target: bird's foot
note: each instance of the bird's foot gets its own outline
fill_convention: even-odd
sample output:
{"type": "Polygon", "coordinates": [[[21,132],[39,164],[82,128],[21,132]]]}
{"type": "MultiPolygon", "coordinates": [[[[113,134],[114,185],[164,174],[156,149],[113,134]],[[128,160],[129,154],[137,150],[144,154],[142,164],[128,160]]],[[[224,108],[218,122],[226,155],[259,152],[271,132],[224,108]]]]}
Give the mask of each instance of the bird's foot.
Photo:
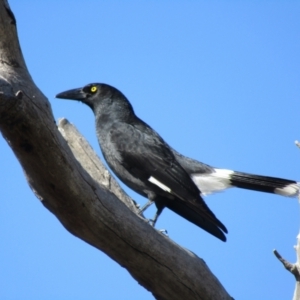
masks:
{"type": "Polygon", "coordinates": [[[148,221],[147,221],[149,225],[151,225],[153,228],[155,225],[155,223],[153,219],[148,219],[148,221]]]}
{"type": "Polygon", "coordinates": [[[161,229],[158,231],[168,237],[168,233],[166,229],[161,229]]]}
{"type": "Polygon", "coordinates": [[[143,210],[139,208],[137,214],[140,216],[144,215],[143,214],[143,210]]]}
{"type": "MultiPolygon", "coordinates": [[[[147,221],[149,225],[152,225],[150,226],[155,227],[155,222],[156,224],[155,220],[151,219],[148,219],[147,221]]],[[[159,231],[159,232],[167,236],[168,236],[168,233],[166,229],[161,229],[157,231],[159,231]]]]}

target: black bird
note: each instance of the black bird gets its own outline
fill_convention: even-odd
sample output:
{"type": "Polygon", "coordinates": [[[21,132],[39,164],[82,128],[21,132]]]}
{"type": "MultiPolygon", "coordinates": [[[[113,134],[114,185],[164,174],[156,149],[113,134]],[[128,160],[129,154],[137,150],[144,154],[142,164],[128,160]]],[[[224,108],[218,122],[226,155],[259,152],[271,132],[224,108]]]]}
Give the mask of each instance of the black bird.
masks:
{"type": "Polygon", "coordinates": [[[148,203],[141,209],[142,213],[151,203],[155,202],[157,211],[152,221],[153,227],[162,210],[166,207],[223,241],[227,241],[224,233],[227,233],[227,229],[216,217],[203,200],[201,195],[217,192],[230,187],[236,187],[288,196],[298,196],[300,186],[296,181],[256,175],[228,170],[215,168],[182,155],[173,149],[148,125],[136,116],[131,104],[123,94],[115,88],[106,84],[94,83],[81,88],[69,90],[58,94],[57,98],[77,100],[83,102],[91,108],[95,115],[97,136],[103,155],[109,166],[122,182],[138,193],[148,198],[148,203]]]}

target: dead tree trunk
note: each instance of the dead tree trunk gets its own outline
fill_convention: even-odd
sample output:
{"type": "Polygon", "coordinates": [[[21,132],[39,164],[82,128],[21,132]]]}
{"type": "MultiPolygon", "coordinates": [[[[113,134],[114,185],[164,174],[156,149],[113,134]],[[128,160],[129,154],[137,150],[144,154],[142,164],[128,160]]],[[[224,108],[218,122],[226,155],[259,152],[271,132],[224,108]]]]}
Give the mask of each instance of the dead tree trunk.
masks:
{"type": "Polygon", "coordinates": [[[66,120],[60,121],[58,129],[53,116],[50,103],[35,85],[26,67],[20,48],[17,36],[15,18],[6,0],[0,0],[0,131],[21,164],[30,187],[44,206],[54,214],[68,231],[93,246],[104,252],[126,269],[135,279],[158,299],[231,299],[216,277],[212,274],[204,262],[194,254],[182,248],[150,226],[136,214],[137,210],[135,204],[121,189],[85,143],[83,139],[66,120]]]}

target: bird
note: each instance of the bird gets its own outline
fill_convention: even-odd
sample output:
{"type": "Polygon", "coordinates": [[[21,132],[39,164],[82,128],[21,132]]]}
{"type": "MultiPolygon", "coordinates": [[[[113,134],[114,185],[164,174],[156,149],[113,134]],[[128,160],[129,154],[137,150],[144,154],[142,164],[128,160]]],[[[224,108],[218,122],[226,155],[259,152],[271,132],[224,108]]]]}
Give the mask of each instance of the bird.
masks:
{"type": "Polygon", "coordinates": [[[92,83],[80,88],[68,90],[57,94],[55,98],[81,101],[91,108],[95,116],[96,133],[103,156],[110,168],[123,183],[139,194],[147,198],[147,202],[140,210],[140,215],[154,202],[157,210],[153,218],[148,221],[154,227],[164,208],[169,209],[222,241],[226,241],[227,228],[215,215],[203,200],[202,196],[222,191],[231,187],[237,187],[256,191],[265,192],[291,197],[296,197],[299,193],[300,185],[297,181],[267,176],[257,175],[214,167],[183,155],[174,149],[153,129],[136,115],[130,102],[121,91],[110,85],[103,83],[92,83]]]}

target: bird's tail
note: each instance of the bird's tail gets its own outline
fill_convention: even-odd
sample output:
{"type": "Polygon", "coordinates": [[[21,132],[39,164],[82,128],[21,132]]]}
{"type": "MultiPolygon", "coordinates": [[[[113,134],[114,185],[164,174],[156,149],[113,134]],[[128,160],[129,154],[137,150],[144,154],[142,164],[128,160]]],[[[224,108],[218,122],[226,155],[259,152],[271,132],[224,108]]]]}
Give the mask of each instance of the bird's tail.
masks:
{"type": "Polygon", "coordinates": [[[258,191],[272,193],[284,196],[295,197],[299,195],[300,183],[292,180],[266,176],[257,175],[229,170],[223,169],[214,169],[211,173],[195,173],[189,174],[203,195],[210,194],[216,192],[218,192],[231,187],[235,187],[258,191]]]}

